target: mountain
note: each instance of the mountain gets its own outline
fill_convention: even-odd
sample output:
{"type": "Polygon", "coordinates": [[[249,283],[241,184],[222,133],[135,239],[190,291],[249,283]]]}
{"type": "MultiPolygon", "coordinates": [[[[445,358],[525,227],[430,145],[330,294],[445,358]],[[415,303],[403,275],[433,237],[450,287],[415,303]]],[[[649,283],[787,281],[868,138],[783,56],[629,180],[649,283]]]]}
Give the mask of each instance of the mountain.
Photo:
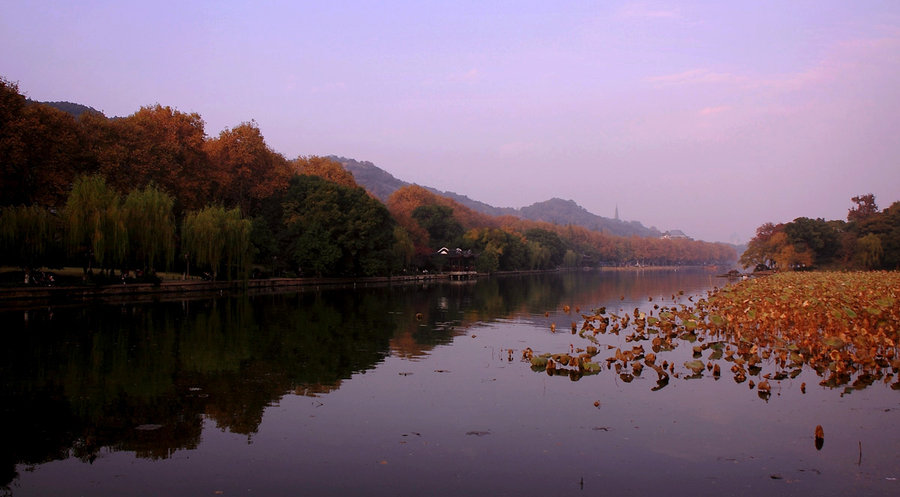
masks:
{"type": "Polygon", "coordinates": [[[103,114],[101,112],[91,107],[75,103],[62,101],[54,102],[46,102],[34,101],[29,99],[27,103],[35,103],[49,106],[70,114],[74,117],[78,117],[85,112],[91,112],[99,114],[103,114]]]}
{"type": "Polygon", "coordinates": [[[634,221],[627,222],[616,219],[607,218],[591,213],[573,201],[556,198],[552,199],[519,209],[521,217],[532,220],[549,222],[560,225],[572,224],[581,226],[595,231],[606,232],[613,235],[624,236],[659,237],[662,233],[654,228],[644,227],[640,222],[634,221]]]}
{"type": "MultiPolygon", "coordinates": [[[[619,236],[659,237],[662,233],[654,228],[648,228],[636,221],[627,222],[616,219],[607,218],[591,213],[573,201],[555,198],[518,209],[496,207],[453,192],[444,192],[428,186],[424,187],[437,194],[448,197],[478,212],[494,216],[509,215],[535,221],[543,221],[563,225],[571,224],[619,236]]],[[[411,184],[396,178],[367,160],[362,162],[338,156],[330,156],[330,158],[342,164],[354,177],[357,183],[365,188],[384,202],[394,191],[411,184]]]]}
{"type": "Polygon", "coordinates": [[[389,173],[379,168],[369,161],[360,161],[332,155],[327,157],[339,163],[352,174],[356,182],[378,198],[383,202],[386,202],[389,196],[395,191],[411,184],[400,180],[389,173]]]}

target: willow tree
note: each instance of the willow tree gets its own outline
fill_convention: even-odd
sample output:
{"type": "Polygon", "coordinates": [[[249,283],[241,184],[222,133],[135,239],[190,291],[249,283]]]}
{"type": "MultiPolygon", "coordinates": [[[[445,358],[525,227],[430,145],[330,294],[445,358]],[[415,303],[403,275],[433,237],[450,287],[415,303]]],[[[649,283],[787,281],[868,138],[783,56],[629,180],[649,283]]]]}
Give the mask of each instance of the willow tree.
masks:
{"type": "Polygon", "coordinates": [[[44,261],[54,250],[55,238],[59,225],[59,219],[43,207],[33,205],[9,207],[0,209],[0,253],[4,262],[14,264],[22,268],[28,273],[33,269],[44,265],[44,261]]]}
{"type": "Polygon", "coordinates": [[[141,190],[134,190],[126,197],[123,210],[131,254],[140,265],[147,271],[157,267],[168,269],[173,261],[175,250],[175,221],[173,211],[174,199],[166,193],[161,191],[154,185],[149,185],[141,190]]]}
{"type": "Polygon", "coordinates": [[[71,251],[85,254],[84,270],[86,274],[95,261],[101,268],[111,269],[114,265],[124,261],[128,245],[127,232],[122,211],[122,203],[118,194],[106,184],[105,179],[99,175],[77,177],[64,208],[64,214],[68,243],[71,251]]]}
{"type": "Polygon", "coordinates": [[[203,208],[199,211],[187,212],[182,227],[182,247],[186,259],[199,265],[208,267],[214,280],[224,268],[227,279],[240,275],[245,277],[251,258],[251,246],[250,242],[251,222],[247,219],[243,219],[238,208],[227,210],[221,206],[203,208]]]}

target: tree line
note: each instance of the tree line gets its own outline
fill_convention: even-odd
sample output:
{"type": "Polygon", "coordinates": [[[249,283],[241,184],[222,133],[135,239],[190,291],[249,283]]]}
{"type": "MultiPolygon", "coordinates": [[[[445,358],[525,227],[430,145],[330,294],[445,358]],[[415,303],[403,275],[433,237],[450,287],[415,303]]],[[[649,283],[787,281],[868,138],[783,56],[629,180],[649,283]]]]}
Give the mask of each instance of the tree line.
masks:
{"type": "Polygon", "coordinates": [[[127,117],[111,118],[89,110],[76,117],[46,105],[27,101],[16,85],[0,77],[0,264],[30,269],[74,265],[110,277],[115,270],[203,272],[214,278],[243,278],[253,274],[267,275],[365,276],[399,274],[444,267],[445,261],[435,253],[442,248],[465,251],[470,268],[487,271],[630,264],[710,264],[731,262],[737,258],[731,246],[696,241],[614,236],[582,228],[482,214],[414,185],[399,189],[384,203],[364,190],[338,162],[316,156],[289,160],[269,147],[255,122],[245,122],[209,138],[201,116],[157,104],[142,108],[127,117]]]}
{"type": "Polygon", "coordinates": [[[847,269],[900,269],[900,202],[896,202],[882,211],[878,209],[873,193],[852,197],[846,221],[817,219],[801,217],[787,223],[774,224],[770,222],[761,225],[740,259],[745,268],[752,266],[758,269],[798,270],[816,268],[847,269]]]}

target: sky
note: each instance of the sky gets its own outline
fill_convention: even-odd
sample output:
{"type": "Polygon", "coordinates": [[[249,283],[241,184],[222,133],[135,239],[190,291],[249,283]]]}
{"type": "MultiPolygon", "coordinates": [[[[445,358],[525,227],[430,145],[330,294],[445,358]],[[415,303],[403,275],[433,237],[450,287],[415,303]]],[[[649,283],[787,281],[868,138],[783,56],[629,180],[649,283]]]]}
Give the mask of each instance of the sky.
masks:
{"type": "Polygon", "coordinates": [[[900,199],[900,1],[728,1],[642,2],[622,1],[232,1],[0,1],[0,75],[33,100],[74,102],[94,107],[109,116],[126,116],[155,103],[202,115],[209,137],[253,119],[271,148],[285,156],[336,155],[373,163],[402,180],[451,191],[500,207],[522,207],[554,197],[571,199],[597,215],[638,221],[661,230],[679,229],[698,240],[747,242],[763,222],[788,222],[798,217],[845,219],[853,196],[873,193],[881,209],[900,199]]]}

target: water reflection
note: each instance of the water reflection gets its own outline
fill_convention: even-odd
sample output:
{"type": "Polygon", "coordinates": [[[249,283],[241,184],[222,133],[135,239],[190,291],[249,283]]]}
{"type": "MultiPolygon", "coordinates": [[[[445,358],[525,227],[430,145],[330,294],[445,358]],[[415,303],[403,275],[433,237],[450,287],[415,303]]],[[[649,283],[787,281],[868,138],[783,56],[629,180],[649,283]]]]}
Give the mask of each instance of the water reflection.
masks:
{"type": "Polygon", "coordinates": [[[354,373],[372,369],[389,354],[412,359],[425,357],[433,347],[451,342],[469,323],[508,319],[532,319],[538,312],[574,300],[594,301],[650,293],[658,287],[671,286],[676,274],[663,279],[614,273],[603,275],[604,284],[577,274],[553,274],[486,279],[473,284],[450,284],[353,290],[307,291],[290,294],[228,297],[161,303],[50,309],[3,313],[6,335],[0,368],[3,385],[0,395],[5,446],[0,451],[0,484],[7,485],[16,477],[15,464],[32,465],[71,456],[90,463],[101,450],[134,452],[139,458],[164,459],[180,449],[193,449],[199,445],[204,418],[213,420],[218,428],[249,436],[258,430],[265,409],[287,393],[315,395],[333,391],[354,373]]]}
{"type": "MultiPolygon", "coordinates": [[[[488,388],[497,376],[483,377],[478,373],[508,364],[508,350],[515,349],[516,361],[527,344],[545,350],[558,345],[561,335],[571,336],[568,323],[579,306],[583,312],[602,305],[622,315],[621,309],[646,306],[648,295],[658,299],[683,289],[688,295],[721,283],[705,272],[565,273],[483,279],[473,283],[438,284],[211,298],[188,301],[63,308],[1,314],[6,330],[6,346],[0,353],[0,411],[4,443],[0,451],[0,486],[15,488],[18,472],[53,461],[76,458],[89,463],[108,453],[126,452],[148,461],[169,460],[180,451],[197,451],[208,440],[203,430],[212,426],[255,443],[273,406],[300,398],[319,403],[335,405],[334,394],[360,388],[367,397],[380,395],[364,388],[380,388],[398,403],[417,397],[431,399],[421,410],[440,402],[448,391],[455,397],[445,412],[415,411],[416,424],[402,427],[403,443],[424,443],[419,420],[429,419],[435,432],[459,419],[473,418],[459,433],[464,443],[488,443],[501,438],[501,426],[465,413],[489,402],[531,403],[526,397],[509,400],[488,388]],[[515,323],[540,333],[490,340],[486,335],[493,324],[515,323]],[[432,378],[403,376],[412,363],[423,363],[437,356],[439,360],[424,370],[437,371],[432,378]],[[386,368],[388,359],[403,360],[402,370],[386,368]],[[489,347],[492,360],[485,364],[478,351],[489,347]],[[475,386],[460,383],[466,375],[478,378],[475,386]],[[464,437],[469,432],[491,432],[490,436],[464,437]],[[549,328],[554,323],[560,328],[554,335],[549,328]]],[[[367,403],[374,419],[408,419],[414,406],[367,403]]],[[[520,413],[523,424],[545,422],[554,403],[529,405],[536,415],[526,418],[523,409],[501,409],[501,414],[520,413]]],[[[470,453],[444,438],[442,447],[448,458],[470,453]]],[[[529,373],[519,388],[533,393],[536,378],[529,373]]],[[[348,416],[357,400],[341,399],[352,406],[333,415],[348,416]]],[[[583,426],[608,426],[608,419],[583,426]]],[[[303,425],[286,414],[292,427],[303,425]]],[[[373,446],[363,439],[355,448],[373,446]]],[[[374,436],[358,427],[354,433],[374,436]]],[[[348,427],[338,426],[332,436],[348,427]]]]}

